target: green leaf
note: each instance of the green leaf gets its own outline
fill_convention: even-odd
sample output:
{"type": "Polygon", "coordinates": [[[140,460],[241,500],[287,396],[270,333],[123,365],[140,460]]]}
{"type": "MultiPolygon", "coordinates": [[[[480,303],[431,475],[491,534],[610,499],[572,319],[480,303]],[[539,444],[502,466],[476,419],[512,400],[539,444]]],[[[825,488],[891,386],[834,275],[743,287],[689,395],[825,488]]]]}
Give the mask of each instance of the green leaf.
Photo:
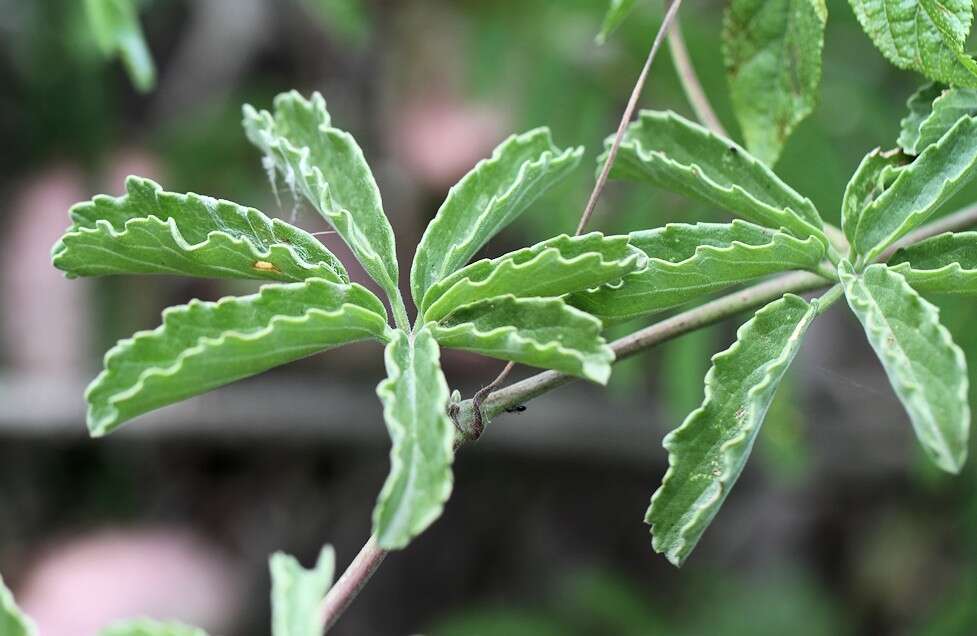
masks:
{"type": "Polygon", "coordinates": [[[596,37],[597,44],[602,45],[606,42],[607,38],[620,26],[636,5],[636,0],[610,0],[608,9],[603,20],[602,26],[600,31],[596,37]]]}
{"type": "Polygon", "coordinates": [[[947,472],[958,473],[966,460],[970,417],[966,363],[963,352],[953,341],[949,332],[939,321],[939,309],[919,296],[901,275],[880,264],[871,265],[861,275],[857,275],[849,263],[843,262],[839,269],[849,304],[863,326],[869,341],[886,371],[894,390],[908,413],[917,437],[936,465],[947,472]]]}
{"type": "Polygon", "coordinates": [[[154,87],[156,79],[155,67],[146,43],[137,17],[135,0],[85,0],[85,4],[88,21],[96,42],[103,55],[108,56],[118,55],[122,61],[133,84],[141,92],[148,92],[154,87]]]}
{"type": "Polygon", "coordinates": [[[326,593],[333,584],[335,557],[332,546],[327,545],[322,548],[315,567],[310,570],[303,568],[295,558],[282,552],[277,552],[271,556],[269,562],[272,584],[271,594],[272,616],[272,636],[321,636],[324,626],[319,608],[326,593]]]}
{"type": "Polygon", "coordinates": [[[436,321],[463,305],[509,293],[519,297],[554,297],[620,280],[622,276],[643,265],[647,260],[643,252],[629,246],[627,236],[604,236],[598,232],[574,237],[562,235],[532,246],[492,259],[481,260],[451,274],[428,289],[422,306],[425,321],[436,321]]]}
{"type": "Polygon", "coordinates": [[[0,577],[0,633],[4,636],[37,636],[37,630],[34,624],[17,606],[11,592],[4,584],[2,577],[0,577]]]}
{"type": "Polygon", "coordinates": [[[977,294],[977,232],[963,232],[961,233],[946,233],[919,242],[897,251],[888,262],[890,269],[901,274],[912,287],[922,293],[966,294],[970,295],[977,294]]]}
{"type": "Polygon", "coordinates": [[[728,349],[712,357],[713,365],[705,377],[705,398],[701,406],[690,414],[681,426],[666,436],[663,444],[669,455],[669,467],[659,488],[652,497],[645,521],[651,525],[653,549],[664,554],[676,567],[683,564],[716,514],[742,471],[781,379],[800,348],[803,337],[817,313],[817,302],[809,304],[797,296],[787,295],[761,309],[737,331],[737,341],[728,349]]]}
{"type": "Polygon", "coordinates": [[[899,170],[910,160],[897,149],[886,151],[876,148],[864,157],[846,187],[842,204],[842,228],[847,237],[852,237],[863,212],[870,205],[888,188],[899,174],[899,170]]]}
{"type": "Polygon", "coordinates": [[[267,167],[278,171],[289,188],[302,193],[344,240],[367,272],[391,298],[399,298],[398,269],[393,231],[383,210],[380,194],[372,174],[360,148],[349,133],[333,127],[324,99],[316,92],[309,101],[294,91],[278,95],[274,101],[274,114],[245,105],[243,123],[248,139],[264,153],[267,167]]]}
{"type": "Polygon", "coordinates": [[[864,207],[854,227],[849,224],[847,235],[856,254],[860,255],[860,263],[872,262],[891,243],[922,223],[942,204],[973,178],[977,161],[977,118],[964,117],[937,142],[929,146],[910,164],[899,170],[891,185],[864,207]]]}
{"type": "Polygon", "coordinates": [[[506,227],[543,193],[561,180],[578,164],[583,152],[583,147],[561,150],[553,144],[549,128],[538,128],[520,135],[511,136],[496,148],[489,159],[482,160],[450,190],[446,199],[425,231],[416,252],[411,271],[411,289],[415,302],[420,304],[429,288],[435,283],[462,267],[496,234],[506,227]]]}
{"type": "Polygon", "coordinates": [[[448,386],[439,364],[440,350],[429,328],[425,326],[412,336],[401,330],[394,331],[384,353],[388,377],[377,386],[377,393],[384,405],[384,418],[392,441],[390,473],[383,487],[373,514],[373,531],[381,548],[390,550],[403,548],[439,517],[451,492],[453,480],[451,469],[455,428],[447,414],[448,386]]]}
{"type": "Polygon", "coordinates": [[[493,357],[557,371],[603,384],[609,379],[614,355],[601,336],[602,325],[600,321],[557,298],[518,298],[510,294],[462,306],[432,326],[434,336],[442,346],[471,351],[493,357]]]}
{"type": "Polygon", "coordinates": [[[957,86],[977,87],[977,62],[964,52],[964,45],[970,31],[973,15],[973,5],[971,0],[849,0],[862,27],[885,57],[899,68],[917,71],[931,79],[957,86]]]}
{"type": "Polygon", "coordinates": [[[725,13],[723,36],[723,52],[732,103],[750,152],[769,165],[775,164],[787,139],[798,124],[812,112],[818,102],[818,89],[821,77],[821,59],[827,10],[823,0],[733,0],[725,13]]]}
{"type": "Polygon", "coordinates": [[[92,201],[76,205],[71,209],[72,226],[52,250],[53,263],[70,277],[122,274],[143,274],[158,273],[220,278],[264,279],[291,282],[316,277],[339,283],[349,282],[342,263],[311,235],[278,219],[270,219],[255,209],[194,194],[165,193],[154,181],[131,176],[126,181],[127,194],[121,197],[96,196],[92,201]]]}
{"type": "Polygon", "coordinates": [[[729,286],[762,276],[793,269],[814,269],[825,257],[825,245],[812,236],[802,241],[785,232],[768,229],[736,219],[732,224],[670,224],[654,230],[634,232],[630,237],[631,244],[644,252],[650,257],[646,266],[629,274],[619,283],[573,294],[568,298],[568,302],[608,323],[665,310],[729,286]]]}
{"type": "Polygon", "coordinates": [[[386,328],[385,307],[372,293],[358,285],[339,285],[320,279],[310,279],[302,283],[264,286],[257,294],[241,297],[228,297],[216,302],[192,301],[186,305],[171,307],[163,312],[163,325],[154,330],[137,332],[131,339],[122,340],[105,355],[105,368],[87,389],[89,431],[94,436],[104,435],[135,416],[338,345],[371,338],[383,339],[386,328]]]}
{"type": "Polygon", "coordinates": [[[163,622],[146,619],[137,619],[117,622],[99,632],[99,636],[207,636],[204,630],[176,622],[163,622]]]}
{"type": "Polygon", "coordinates": [[[977,90],[964,88],[949,88],[939,83],[930,83],[912,95],[906,103],[910,113],[901,121],[901,130],[898,143],[908,155],[917,155],[930,145],[936,142],[963,117],[977,115],[977,90]]]}
{"type": "MultiPolygon", "coordinates": [[[[821,228],[823,224],[813,204],[782,181],[766,166],[740,146],[672,112],[642,111],[638,120],[629,126],[623,140],[618,157],[610,173],[612,178],[646,181],[658,186],[726,209],[748,220],[777,229],[784,228],[801,238],[813,236],[828,244],[821,228]]],[[[607,153],[598,160],[602,165],[607,153]]]]}

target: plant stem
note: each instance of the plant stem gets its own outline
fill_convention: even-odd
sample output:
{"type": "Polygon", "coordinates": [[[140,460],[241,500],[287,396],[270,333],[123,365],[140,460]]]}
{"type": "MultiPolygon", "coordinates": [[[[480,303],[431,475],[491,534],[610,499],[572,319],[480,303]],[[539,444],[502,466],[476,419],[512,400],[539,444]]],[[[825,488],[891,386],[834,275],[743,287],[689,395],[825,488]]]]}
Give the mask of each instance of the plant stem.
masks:
{"type": "Polygon", "coordinates": [[[826,293],[817,299],[818,303],[818,315],[822,314],[836,302],[842,295],[844,291],[844,287],[841,283],[837,283],[826,293]]]}
{"type": "Polygon", "coordinates": [[[584,231],[592,215],[598,199],[607,181],[609,173],[617,154],[626,129],[631,120],[639,98],[649,73],[653,61],[669,27],[679,10],[682,0],[673,0],[665,14],[661,25],[656,35],[644,65],[635,84],[621,119],[612,145],[582,214],[576,232],[577,236],[584,231]]]}
{"type": "Polygon", "coordinates": [[[324,633],[328,631],[345,611],[380,565],[387,554],[385,550],[379,547],[374,536],[372,535],[336,583],[325,596],[320,607],[320,614],[324,633]]]}
{"type": "Polygon", "coordinates": [[[668,32],[668,42],[674,66],[684,92],[698,120],[708,128],[718,135],[729,138],[728,133],[715,113],[691,62],[681,31],[679,20],[676,18],[668,32]]]}

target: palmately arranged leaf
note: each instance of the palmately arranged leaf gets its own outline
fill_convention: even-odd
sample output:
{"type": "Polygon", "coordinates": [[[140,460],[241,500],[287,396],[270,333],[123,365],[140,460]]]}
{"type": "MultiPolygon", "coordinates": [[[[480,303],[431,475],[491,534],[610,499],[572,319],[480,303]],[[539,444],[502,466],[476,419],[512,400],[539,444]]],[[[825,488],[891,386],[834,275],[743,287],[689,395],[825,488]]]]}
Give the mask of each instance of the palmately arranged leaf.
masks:
{"type": "Polygon", "coordinates": [[[596,42],[601,45],[605,43],[607,39],[623,22],[633,9],[637,0],[609,0],[609,5],[602,24],[601,29],[596,38],[596,42]]]}
{"type": "MultiPolygon", "coordinates": [[[[610,173],[611,178],[647,181],[658,186],[728,210],[750,221],[776,229],[784,228],[801,238],[813,235],[828,244],[821,228],[823,224],[813,203],[779,179],[767,166],[732,141],[715,135],[707,129],[671,112],[642,111],[637,121],[629,126],[623,139],[617,159],[610,173]]],[[[607,153],[598,160],[602,165],[607,153]]]]}
{"type": "Polygon", "coordinates": [[[385,339],[386,314],[383,304],[369,291],[358,285],[339,285],[320,279],[311,279],[306,282],[264,286],[257,294],[241,297],[228,297],[216,302],[192,301],[186,305],[171,307],[163,311],[163,324],[155,330],[138,332],[132,338],[122,340],[105,355],[105,368],[87,389],[89,431],[95,437],[110,432],[129,419],[160,407],[342,344],[367,339],[385,339]]]}
{"type": "Polygon", "coordinates": [[[141,92],[148,92],[154,87],[156,79],[155,68],[152,57],[146,44],[136,11],[137,5],[136,0],[85,0],[86,13],[95,41],[104,56],[119,55],[134,86],[141,92]]]}
{"type": "Polygon", "coordinates": [[[163,191],[159,185],[148,179],[129,177],[126,182],[127,194],[120,197],[99,196],[73,207],[71,213],[73,224],[52,250],[53,263],[70,277],[124,274],[172,274],[218,278],[264,279],[291,282],[316,277],[343,284],[349,280],[343,264],[313,236],[278,219],[270,219],[257,210],[226,201],[193,194],[177,194],[163,191]]]}
{"type": "Polygon", "coordinates": [[[881,362],[900,401],[908,413],[917,437],[936,465],[947,472],[958,473],[966,460],[970,418],[967,369],[963,352],[953,341],[949,331],[939,322],[939,310],[919,295],[900,274],[881,264],[870,265],[861,275],[857,275],[849,263],[843,262],[839,269],[849,304],[863,326],[869,341],[881,362]]]}
{"type": "Polygon", "coordinates": [[[930,145],[936,142],[956,124],[961,117],[977,115],[977,89],[961,88],[950,88],[938,83],[930,83],[912,95],[907,103],[909,114],[901,121],[901,130],[898,142],[901,148],[909,155],[917,155],[930,145]]]}
{"type": "Polygon", "coordinates": [[[668,309],[732,285],[763,276],[792,269],[814,269],[825,257],[825,245],[811,236],[802,241],[787,233],[737,220],[730,224],[701,223],[697,224],[670,224],[654,230],[633,232],[630,236],[631,244],[650,256],[646,266],[627,275],[619,283],[573,294],[567,300],[570,304],[609,323],[668,309]]]}
{"type": "Polygon", "coordinates": [[[962,232],[941,234],[898,250],[888,261],[890,269],[901,274],[912,287],[922,293],[966,294],[970,295],[977,294],[977,232],[962,232]]]}
{"type": "Polygon", "coordinates": [[[37,630],[34,624],[17,606],[12,594],[0,576],[0,633],[4,636],[37,636],[37,630]]]}
{"type": "Polygon", "coordinates": [[[377,393],[384,406],[384,418],[392,441],[390,473],[383,487],[373,514],[373,532],[380,547],[390,550],[403,548],[439,517],[452,489],[453,479],[451,469],[455,428],[447,414],[448,386],[440,366],[440,350],[429,328],[425,326],[412,335],[398,329],[393,333],[384,353],[388,377],[377,386],[377,393]]]}
{"type": "Polygon", "coordinates": [[[333,127],[324,99],[316,92],[309,101],[295,91],[277,95],[274,101],[274,114],[245,105],[243,123],[248,139],[264,153],[267,166],[281,174],[287,186],[294,192],[300,192],[332,226],[346,243],[367,272],[392,299],[400,296],[397,286],[398,272],[393,231],[384,213],[378,188],[360,147],[349,133],[333,127]]]}
{"type": "Polygon", "coordinates": [[[871,262],[890,244],[922,223],[942,204],[973,178],[977,161],[977,118],[964,117],[937,142],[929,146],[910,164],[900,169],[889,187],[862,210],[854,227],[850,225],[846,234],[856,254],[860,255],[861,262],[871,262]]]}
{"type": "Polygon", "coordinates": [[[812,112],[817,103],[821,72],[821,59],[827,10],[823,0],[732,0],[725,14],[723,37],[723,51],[732,104],[750,152],[769,165],[775,164],[787,139],[798,124],[812,112]]]}
{"type": "Polygon", "coordinates": [[[578,164],[583,152],[582,147],[561,150],[553,144],[549,128],[538,128],[522,134],[511,136],[496,148],[489,159],[482,160],[449,191],[446,199],[427,228],[417,248],[411,271],[411,289],[415,302],[420,304],[430,286],[463,266],[496,234],[507,226],[544,192],[564,178],[578,164]]]}
{"type": "Polygon", "coordinates": [[[556,371],[604,384],[610,375],[614,354],[601,336],[602,324],[598,319],[566,304],[561,298],[518,298],[512,295],[505,295],[460,307],[437,323],[431,323],[434,336],[442,346],[470,351],[492,357],[556,371]]]}
{"type": "Polygon", "coordinates": [[[272,617],[272,636],[321,636],[323,631],[323,618],[319,609],[323,599],[333,583],[335,563],[335,555],[332,546],[326,544],[321,551],[314,569],[306,569],[293,557],[282,552],[277,552],[270,557],[269,564],[272,584],[271,595],[272,617]]]}
{"type": "Polygon", "coordinates": [[[977,87],[977,62],[963,50],[974,18],[972,0],[849,0],[862,27],[885,57],[899,68],[916,71],[931,79],[956,86],[977,87]]]}
{"type": "Polygon", "coordinates": [[[701,406],[690,414],[681,426],[666,436],[663,444],[669,455],[669,467],[658,490],[652,496],[646,519],[651,526],[653,549],[662,553],[677,567],[683,564],[718,511],[743,469],[767,411],[783,376],[799,349],[804,335],[817,313],[817,307],[796,296],[787,295],[761,309],[737,331],[737,341],[728,349],[714,356],[712,366],[705,377],[705,398],[701,406]]]}
{"type": "Polygon", "coordinates": [[[896,149],[886,151],[876,148],[864,157],[846,186],[842,203],[842,229],[847,237],[853,236],[863,211],[885,192],[895,179],[900,170],[910,159],[896,149]]]}
{"type": "Polygon", "coordinates": [[[202,629],[171,621],[164,622],[145,619],[136,619],[117,622],[100,631],[98,636],[207,636],[206,632],[202,629]]]}
{"type": "Polygon", "coordinates": [[[425,321],[438,321],[460,306],[501,295],[510,294],[519,297],[554,297],[620,280],[622,276],[644,265],[647,260],[643,252],[630,246],[628,236],[604,236],[598,232],[580,236],[561,235],[530,247],[515,251],[497,258],[481,260],[451,274],[428,289],[421,307],[425,321]]]}

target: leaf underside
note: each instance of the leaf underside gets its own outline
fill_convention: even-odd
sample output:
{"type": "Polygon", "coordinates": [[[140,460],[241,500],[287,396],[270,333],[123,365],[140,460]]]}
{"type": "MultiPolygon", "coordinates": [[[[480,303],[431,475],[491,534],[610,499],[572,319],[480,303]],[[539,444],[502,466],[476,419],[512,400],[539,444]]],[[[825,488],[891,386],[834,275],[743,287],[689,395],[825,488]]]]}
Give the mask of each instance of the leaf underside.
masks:
{"type": "Polygon", "coordinates": [[[854,225],[849,224],[847,236],[856,254],[862,255],[862,262],[871,262],[889,245],[922,223],[948,199],[973,178],[977,164],[977,118],[963,117],[939,141],[930,145],[910,164],[900,169],[892,184],[863,209],[854,225]]]}
{"type": "Polygon", "coordinates": [[[792,295],[787,295],[761,309],[737,331],[737,341],[727,350],[716,355],[705,381],[705,398],[701,406],[690,414],[681,426],[665,437],[664,445],[669,454],[669,467],[660,487],[652,497],[645,521],[651,525],[653,548],[679,567],[683,564],[720,508],[746,463],[763,420],[781,380],[800,347],[803,336],[816,315],[816,306],[792,295]]]}
{"type": "Polygon", "coordinates": [[[938,83],[931,83],[920,89],[909,98],[907,105],[909,112],[901,122],[901,130],[898,142],[901,148],[909,155],[917,155],[930,145],[936,142],[954,126],[961,117],[977,115],[977,89],[963,88],[950,88],[938,83]]]}
{"type": "Polygon", "coordinates": [[[171,307],[163,312],[163,325],[154,330],[138,332],[132,338],[121,341],[106,354],[104,369],[86,390],[89,430],[94,437],[104,435],[135,416],[344,343],[367,339],[383,339],[386,326],[386,314],[382,303],[371,293],[358,285],[337,285],[321,279],[311,279],[307,282],[265,286],[257,294],[241,297],[228,297],[216,302],[192,301],[186,305],[171,307]]]}
{"type": "MultiPolygon", "coordinates": [[[[658,186],[728,210],[750,221],[776,229],[785,228],[800,238],[815,236],[824,243],[828,243],[821,228],[823,224],[813,204],[782,181],[764,164],[741,147],[672,112],[642,111],[638,120],[629,126],[622,142],[617,160],[610,173],[611,178],[647,181],[658,186]]],[[[599,161],[605,161],[606,153],[599,161]]]]}
{"type": "Polygon", "coordinates": [[[117,622],[99,632],[99,636],[208,636],[204,630],[176,622],[164,622],[145,619],[136,619],[117,622]]]}
{"type": "Polygon", "coordinates": [[[316,277],[339,283],[348,283],[348,276],[341,262],[310,234],[277,219],[270,219],[257,210],[226,201],[198,195],[168,193],[151,180],[130,176],[126,183],[127,193],[120,197],[97,196],[91,201],[76,205],[71,209],[72,226],[52,250],[53,263],[70,277],[127,274],[172,274],[203,277],[272,280],[291,282],[316,277]]]}
{"type": "Polygon", "coordinates": [[[37,629],[31,620],[17,606],[12,594],[0,576],[0,633],[4,636],[37,636],[37,629]]]}
{"type": "Polygon", "coordinates": [[[379,190],[361,149],[349,133],[333,127],[324,99],[316,92],[309,101],[295,91],[277,95],[274,101],[274,114],[245,105],[243,125],[248,139],[264,153],[267,166],[281,175],[291,192],[300,192],[337,232],[369,274],[391,298],[398,297],[398,269],[393,231],[384,213],[379,190]]]}
{"type": "Polygon", "coordinates": [[[554,297],[620,280],[622,276],[643,265],[648,260],[643,253],[629,246],[628,236],[604,236],[598,232],[574,237],[562,235],[535,245],[496,258],[477,261],[443,279],[428,289],[421,307],[425,321],[437,321],[463,305],[510,293],[518,297],[554,297]]]}
{"type": "Polygon", "coordinates": [[[969,295],[977,294],[977,232],[962,232],[960,233],[947,233],[924,240],[897,251],[887,263],[892,270],[901,274],[912,287],[922,293],[964,294],[969,295]]]}
{"type": "Polygon", "coordinates": [[[446,411],[449,394],[448,386],[439,364],[440,353],[438,345],[429,329],[423,326],[414,336],[396,329],[386,347],[385,358],[388,377],[377,386],[377,393],[384,405],[384,418],[392,441],[390,474],[384,484],[373,514],[373,531],[381,548],[392,550],[404,547],[439,517],[451,492],[453,480],[451,469],[455,429],[446,411]]]}
{"type": "Polygon", "coordinates": [[[442,346],[470,351],[493,357],[557,371],[603,384],[609,379],[614,355],[600,334],[603,326],[599,320],[569,305],[559,298],[518,298],[512,295],[505,295],[461,307],[437,323],[431,323],[434,335],[442,346]]]}
{"type": "Polygon", "coordinates": [[[812,236],[802,241],[785,232],[772,230],[743,221],[737,220],[730,224],[701,223],[697,224],[670,224],[654,230],[634,232],[630,236],[631,244],[650,257],[645,267],[626,275],[620,283],[573,294],[567,299],[569,303],[607,322],[614,322],[669,309],[726,287],[766,275],[793,269],[813,269],[825,258],[825,245],[812,236]]]}
{"type": "Polygon", "coordinates": [[[86,13],[95,41],[104,56],[116,55],[121,59],[134,86],[141,92],[148,92],[155,86],[156,72],[152,57],[146,44],[136,12],[137,3],[132,0],[85,0],[86,13]]]}
{"type": "Polygon", "coordinates": [[[492,237],[506,227],[543,193],[561,180],[578,164],[583,152],[583,147],[560,150],[553,142],[548,128],[538,128],[522,134],[511,136],[495,149],[490,158],[482,160],[451,189],[436,215],[427,228],[416,250],[410,276],[411,292],[416,303],[421,304],[429,287],[465,265],[492,237]]]}
{"type": "Polygon", "coordinates": [[[849,304],[863,326],[869,341],[886,371],[895,392],[908,413],[917,437],[928,454],[939,468],[952,473],[958,473],[966,460],[970,417],[968,398],[968,379],[964,355],[940,321],[938,309],[920,296],[901,275],[880,264],[871,265],[860,275],[856,275],[849,263],[843,262],[840,270],[849,304]]]}
{"type": "Polygon", "coordinates": [[[748,148],[753,155],[771,166],[776,162],[787,139],[799,123],[811,113],[817,104],[821,70],[821,57],[827,11],[823,0],[733,0],[725,13],[723,36],[723,51],[731,99],[748,148]]]}
{"type": "Polygon", "coordinates": [[[326,545],[321,550],[314,569],[306,569],[292,556],[279,552],[272,555],[269,562],[271,576],[272,636],[322,636],[323,624],[319,609],[323,599],[333,583],[335,563],[335,555],[332,546],[326,545]]]}
{"type": "Polygon", "coordinates": [[[849,0],[862,27],[885,57],[899,68],[916,71],[931,79],[956,86],[977,87],[977,62],[964,51],[965,42],[969,34],[973,17],[973,0],[849,0]]]}

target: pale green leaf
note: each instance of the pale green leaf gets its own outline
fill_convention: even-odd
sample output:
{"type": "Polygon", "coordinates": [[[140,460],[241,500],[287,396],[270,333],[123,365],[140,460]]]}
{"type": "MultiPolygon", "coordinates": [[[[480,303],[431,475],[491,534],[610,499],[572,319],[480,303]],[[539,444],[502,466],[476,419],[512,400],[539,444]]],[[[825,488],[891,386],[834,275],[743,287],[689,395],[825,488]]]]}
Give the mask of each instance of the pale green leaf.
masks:
{"type": "Polygon", "coordinates": [[[380,194],[370,169],[359,146],[349,133],[333,127],[324,99],[316,92],[309,101],[293,90],[279,95],[274,99],[274,115],[266,111],[257,111],[249,105],[243,106],[244,126],[248,139],[265,153],[266,166],[278,172],[290,190],[301,193],[332,226],[346,243],[367,272],[392,299],[400,295],[397,287],[398,271],[393,231],[383,210],[380,194]]]}
{"type": "Polygon", "coordinates": [[[977,62],[964,52],[964,47],[973,19],[973,0],[849,0],[862,27],[886,58],[899,68],[916,71],[931,79],[957,86],[977,86],[977,62]]]}
{"type": "Polygon", "coordinates": [[[823,0],[732,0],[725,14],[723,34],[723,51],[732,104],[750,152],[769,165],[775,164],[787,139],[799,123],[811,113],[817,104],[821,72],[821,59],[827,10],[823,0]]]}
{"type": "Polygon", "coordinates": [[[799,297],[787,295],[761,309],[737,331],[737,341],[728,349],[713,357],[713,365],[705,377],[705,398],[701,406],[690,414],[681,426],[666,436],[664,446],[669,454],[669,467],[659,488],[652,497],[645,521],[651,525],[653,548],[679,567],[683,564],[720,508],[746,463],[764,418],[783,376],[799,349],[804,335],[817,313],[817,302],[809,304],[799,297]]]}
{"type": "Polygon", "coordinates": [[[152,57],[145,42],[136,11],[136,0],[85,0],[86,13],[95,40],[102,53],[107,56],[117,56],[121,59],[134,86],[141,92],[147,92],[155,86],[156,74],[152,57]]]}
{"type": "Polygon", "coordinates": [[[901,274],[912,287],[922,293],[966,294],[971,295],[977,294],[977,232],[962,232],[941,234],[898,250],[888,262],[889,268],[901,274]]]}
{"type": "Polygon", "coordinates": [[[306,569],[293,557],[282,552],[277,552],[270,557],[269,564],[272,584],[271,595],[272,617],[272,636],[322,636],[323,624],[320,608],[323,598],[332,585],[335,565],[335,557],[333,547],[327,544],[321,550],[314,569],[306,569]]]}
{"type": "Polygon", "coordinates": [[[520,135],[511,136],[496,148],[489,159],[482,160],[450,190],[446,199],[427,228],[416,251],[411,271],[411,289],[415,303],[421,303],[427,290],[435,283],[462,267],[496,234],[506,227],[543,193],[561,180],[578,164],[583,152],[583,147],[561,150],[554,145],[548,128],[538,128],[520,135]]]}
{"type": "Polygon", "coordinates": [[[901,129],[898,144],[908,155],[917,155],[930,145],[937,141],[956,124],[961,117],[977,115],[977,89],[961,88],[950,88],[938,83],[930,83],[912,95],[906,104],[910,113],[901,121],[901,129]]]}
{"type": "Polygon", "coordinates": [[[339,285],[320,279],[310,279],[306,282],[264,286],[257,294],[241,297],[228,297],[216,302],[192,301],[186,305],[171,307],[163,312],[163,325],[154,330],[138,332],[130,339],[122,340],[105,355],[105,368],[87,389],[89,431],[94,436],[104,435],[135,416],[344,343],[367,339],[383,339],[386,327],[385,308],[373,294],[358,285],[339,285]]]}
{"type": "Polygon", "coordinates": [[[609,379],[614,355],[600,334],[602,325],[600,321],[557,298],[518,298],[512,295],[505,295],[460,307],[431,327],[435,337],[442,346],[476,352],[488,356],[557,371],[603,384],[609,379]]]}
{"type": "Polygon", "coordinates": [[[865,156],[846,186],[842,203],[842,228],[846,236],[852,237],[864,210],[885,192],[899,174],[899,169],[911,160],[897,149],[886,151],[876,148],[865,156]]]}
{"type": "Polygon", "coordinates": [[[135,619],[116,622],[99,632],[99,636],[207,636],[204,630],[177,622],[168,621],[164,622],[147,619],[135,619]]]}
{"type": "Polygon", "coordinates": [[[562,235],[535,245],[489,260],[481,260],[457,271],[432,286],[425,295],[422,309],[425,321],[436,321],[463,305],[509,293],[519,297],[554,297],[620,280],[622,276],[643,265],[647,259],[641,251],[629,246],[627,236],[604,236],[598,232],[574,237],[562,235]]]}
{"type": "Polygon", "coordinates": [[[147,179],[131,177],[126,181],[127,194],[121,197],[96,196],[92,201],[76,205],[71,209],[72,226],[52,250],[53,264],[71,277],[122,274],[143,274],[158,273],[220,278],[264,279],[291,282],[316,277],[339,283],[349,282],[342,263],[311,235],[278,219],[270,219],[257,210],[195,194],[165,193],[160,186],[147,179]]]}
{"type": "Polygon", "coordinates": [[[910,164],[900,169],[889,187],[864,207],[854,227],[850,225],[846,234],[861,263],[871,262],[890,244],[923,222],[942,204],[973,178],[977,161],[977,118],[964,117],[937,142],[930,145],[910,164]]]}
{"type": "Polygon", "coordinates": [[[0,636],[37,636],[37,630],[33,622],[17,606],[12,594],[0,576],[0,636]]]}
{"type": "MultiPolygon", "coordinates": [[[[671,112],[642,111],[638,120],[629,126],[622,142],[619,154],[610,174],[612,178],[647,181],[656,185],[726,209],[748,220],[776,229],[785,228],[802,239],[812,235],[827,244],[822,228],[823,224],[812,202],[799,194],[777,177],[767,166],[730,140],[717,136],[705,128],[671,112]]],[[[606,153],[598,161],[606,161],[606,153]]]]}
{"type": "Polygon", "coordinates": [[[439,363],[440,350],[429,328],[425,326],[412,335],[398,329],[393,333],[384,353],[388,377],[377,386],[377,393],[384,405],[384,418],[392,441],[390,473],[383,487],[373,514],[373,531],[379,545],[385,549],[401,549],[434,522],[440,515],[451,492],[453,480],[451,469],[455,428],[447,414],[449,389],[439,363]]]}
{"type": "Polygon", "coordinates": [[[908,413],[917,437],[936,465],[951,473],[958,473],[966,460],[970,418],[967,369],[963,352],[953,341],[949,331],[939,322],[939,310],[919,295],[901,275],[880,264],[871,265],[861,275],[857,275],[849,263],[843,262],[839,269],[849,304],[863,326],[869,341],[881,362],[899,399],[908,413]]]}
{"type": "Polygon", "coordinates": [[[630,235],[630,243],[650,257],[645,267],[626,275],[620,283],[573,294],[567,299],[569,303],[607,322],[614,322],[671,308],[732,285],[770,274],[795,269],[814,269],[826,257],[824,244],[812,237],[802,240],[785,233],[737,220],[730,224],[672,224],[653,230],[635,232],[630,235]]]}
{"type": "Polygon", "coordinates": [[[624,21],[636,5],[637,0],[609,0],[609,5],[602,23],[601,29],[595,39],[598,44],[603,45],[607,39],[624,21]]]}

